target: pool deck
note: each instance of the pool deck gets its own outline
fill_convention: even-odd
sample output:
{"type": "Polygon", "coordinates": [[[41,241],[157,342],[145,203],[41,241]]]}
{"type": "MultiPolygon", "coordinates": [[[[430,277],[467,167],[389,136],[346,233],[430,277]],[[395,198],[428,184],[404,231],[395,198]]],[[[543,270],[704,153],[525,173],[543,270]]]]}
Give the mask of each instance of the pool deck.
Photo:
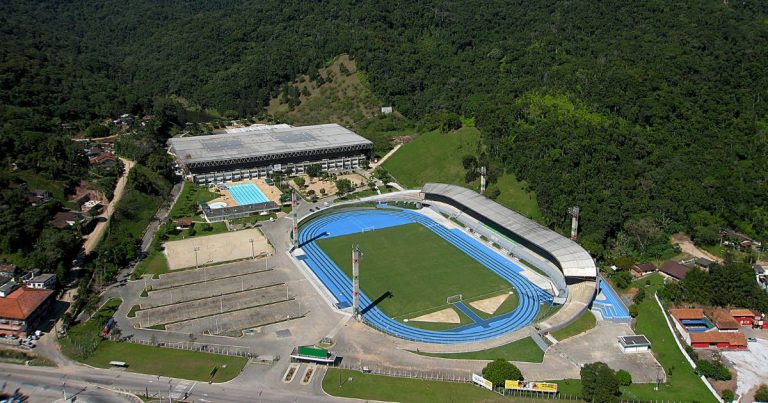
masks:
{"type": "MultiPolygon", "coordinates": [[[[225,183],[226,186],[230,186],[248,184],[253,184],[271,201],[280,204],[281,191],[275,186],[269,185],[262,179],[252,179],[250,180],[245,180],[225,183]]],[[[222,196],[210,201],[209,204],[219,202],[225,203],[228,207],[237,206],[238,204],[236,200],[228,189],[219,189],[218,192],[222,194],[222,196]]]]}

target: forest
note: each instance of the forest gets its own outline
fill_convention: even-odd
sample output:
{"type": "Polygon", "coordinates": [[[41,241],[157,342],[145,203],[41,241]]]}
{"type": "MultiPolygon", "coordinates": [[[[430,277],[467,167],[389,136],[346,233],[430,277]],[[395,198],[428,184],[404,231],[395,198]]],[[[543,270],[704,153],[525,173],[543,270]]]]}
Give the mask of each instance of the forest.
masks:
{"type": "MultiPolygon", "coordinates": [[[[546,224],[554,228],[568,227],[567,207],[580,205],[582,213],[580,242],[596,256],[647,255],[667,233],[685,229],[698,243],[715,243],[722,228],[732,228],[760,240],[768,240],[768,16],[768,3],[757,0],[733,2],[714,0],[675,2],[652,0],[642,2],[562,0],[520,1],[280,1],[247,2],[238,0],[159,2],[148,0],[91,2],[82,0],[32,2],[9,0],[0,3],[0,149],[7,182],[13,164],[30,165],[48,177],[78,176],[79,157],[67,154],[68,127],[83,129],[100,119],[155,110],[173,96],[215,110],[230,118],[260,115],[288,82],[323,67],[338,54],[350,54],[375,95],[414,122],[430,122],[443,115],[473,118],[482,134],[484,157],[526,182],[536,194],[546,224]],[[55,149],[53,160],[40,157],[46,147],[55,149]]],[[[149,161],[150,151],[126,140],[120,147],[149,161]]],[[[154,158],[157,169],[165,162],[154,158]]]]}

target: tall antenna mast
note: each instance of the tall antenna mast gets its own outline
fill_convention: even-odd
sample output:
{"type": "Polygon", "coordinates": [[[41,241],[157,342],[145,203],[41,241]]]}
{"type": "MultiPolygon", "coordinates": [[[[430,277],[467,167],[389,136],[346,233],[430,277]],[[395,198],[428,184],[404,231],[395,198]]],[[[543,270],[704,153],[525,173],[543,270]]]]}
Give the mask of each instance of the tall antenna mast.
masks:
{"type": "Polygon", "coordinates": [[[360,318],[359,299],[359,265],[362,254],[360,250],[359,245],[354,245],[352,252],[352,280],[353,312],[353,316],[358,319],[360,318]]]}
{"type": "Polygon", "coordinates": [[[575,241],[577,238],[578,227],[580,211],[580,207],[574,206],[576,207],[571,207],[568,211],[572,218],[571,233],[571,240],[575,241]]]}

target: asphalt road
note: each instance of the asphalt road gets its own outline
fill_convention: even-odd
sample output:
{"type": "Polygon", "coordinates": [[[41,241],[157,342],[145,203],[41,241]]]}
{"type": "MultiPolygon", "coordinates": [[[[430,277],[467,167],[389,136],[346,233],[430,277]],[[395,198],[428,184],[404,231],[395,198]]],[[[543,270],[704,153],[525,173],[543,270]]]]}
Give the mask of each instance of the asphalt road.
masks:
{"type": "MultiPolygon", "coordinates": [[[[146,393],[151,397],[168,399],[169,389],[173,400],[182,399],[188,394],[187,400],[199,402],[307,402],[352,401],[321,395],[315,395],[316,391],[301,389],[272,389],[271,385],[261,385],[257,379],[252,379],[221,384],[212,384],[139,374],[124,371],[94,369],[80,366],[76,367],[51,368],[45,367],[28,367],[10,364],[0,364],[0,381],[6,383],[5,390],[11,393],[17,388],[23,393],[31,397],[29,402],[38,402],[63,401],[63,389],[69,398],[76,396],[76,402],[139,402],[137,398],[128,394],[144,395],[146,393]]],[[[322,369],[317,375],[324,375],[322,369]]],[[[299,382],[294,378],[294,384],[299,382]]]]}

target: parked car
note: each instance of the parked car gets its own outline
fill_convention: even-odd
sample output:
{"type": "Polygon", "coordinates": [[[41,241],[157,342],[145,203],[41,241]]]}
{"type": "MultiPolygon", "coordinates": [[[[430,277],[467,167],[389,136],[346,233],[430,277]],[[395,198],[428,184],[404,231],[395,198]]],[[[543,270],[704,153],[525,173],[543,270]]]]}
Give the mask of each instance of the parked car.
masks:
{"type": "Polygon", "coordinates": [[[747,340],[749,342],[757,342],[757,339],[753,337],[748,337],[747,340]]]}

